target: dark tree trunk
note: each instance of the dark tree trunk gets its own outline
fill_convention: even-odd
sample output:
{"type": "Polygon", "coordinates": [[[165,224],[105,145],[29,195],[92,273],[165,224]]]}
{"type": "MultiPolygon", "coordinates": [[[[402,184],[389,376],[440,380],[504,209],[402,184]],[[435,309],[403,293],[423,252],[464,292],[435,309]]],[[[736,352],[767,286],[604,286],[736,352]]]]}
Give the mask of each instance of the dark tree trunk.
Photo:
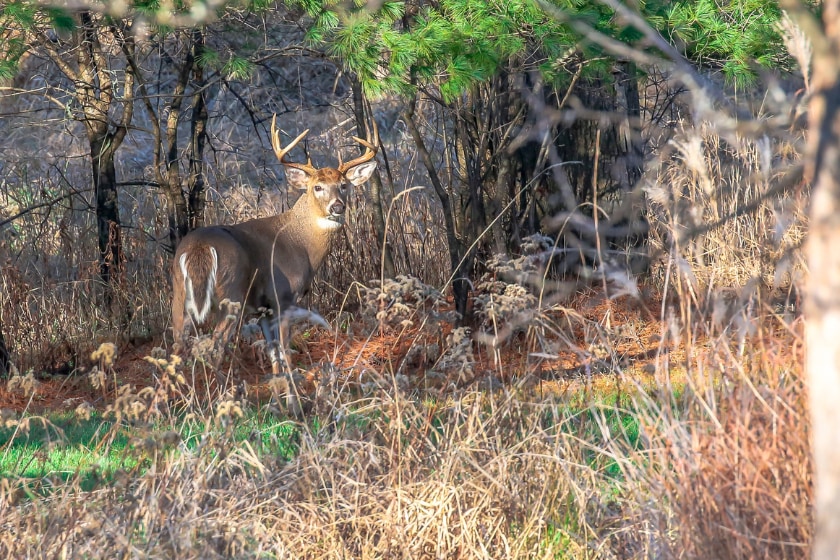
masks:
{"type": "MultiPolygon", "coordinates": [[[[391,248],[387,241],[387,236],[384,205],[382,195],[383,186],[380,172],[377,168],[369,182],[369,190],[373,203],[374,212],[373,216],[375,232],[383,261],[385,277],[393,278],[396,274],[391,248]]],[[[366,102],[361,84],[354,76],[351,80],[354,104],[354,112],[358,134],[361,137],[366,129],[366,102]]],[[[375,118],[371,113],[370,118],[375,118]]]]}
{"type": "Polygon", "coordinates": [[[417,147],[420,158],[424,165],[440,202],[444,216],[444,222],[452,272],[452,284],[455,307],[464,322],[467,318],[469,289],[469,271],[462,259],[464,252],[463,245],[458,237],[451,199],[448,192],[443,186],[434,163],[414,119],[417,98],[415,97],[409,103],[404,115],[410,133],[417,147]]]}
{"type": "Polygon", "coordinates": [[[642,148],[639,133],[639,119],[640,111],[638,87],[633,66],[628,63],[617,63],[612,84],[603,80],[580,80],[574,88],[572,93],[578,99],[583,110],[570,125],[560,129],[556,146],[560,160],[566,163],[565,169],[578,203],[592,201],[596,184],[598,189],[597,198],[601,199],[619,191],[627,192],[632,189],[641,176],[642,148]],[[596,139],[600,131],[600,145],[596,147],[596,139]],[[596,165],[596,153],[600,154],[596,165]],[[604,120],[601,115],[611,117],[604,120]],[[598,176],[593,175],[597,168],[598,176]]]}
{"type": "MultiPolygon", "coordinates": [[[[193,229],[204,226],[205,222],[206,192],[203,170],[203,156],[207,135],[206,131],[208,116],[204,87],[206,85],[202,65],[195,65],[193,76],[193,86],[197,91],[193,97],[193,106],[191,122],[191,133],[188,190],[189,216],[189,228],[193,229]]],[[[194,59],[200,59],[204,47],[204,36],[202,30],[194,29],[192,35],[193,39],[194,59]]]]}
{"type": "Polygon", "coordinates": [[[133,52],[133,36],[118,24],[107,26],[99,16],[86,10],[76,13],[79,25],[73,33],[76,62],[75,66],[46,38],[40,44],[64,75],[73,82],[75,99],[81,112],[77,118],[84,124],[90,148],[97,224],[100,275],[105,287],[106,305],[112,301],[113,291],[112,283],[123,266],[123,257],[115,163],[116,152],[123,141],[133,116],[134,76],[131,66],[126,67],[122,82],[116,79],[118,74],[100,41],[100,35],[105,32],[109,43],[118,42],[125,52],[133,52]],[[121,103],[122,111],[116,110],[121,103]]]}
{"type": "Polygon", "coordinates": [[[170,204],[169,224],[170,228],[170,241],[174,252],[180,239],[184,237],[189,230],[190,215],[181,179],[178,138],[178,126],[180,119],[186,91],[195,60],[195,45],[192,45],[179,72],[178,79],[174,87],[167,118],[167,131],[165,157],[164,189],[170,204]]]}
{"type": "Polygon", "coordinates": [[[617,163],[614,180],[626,195],[612,212],[610,224],[618,230],[629,230],[628,234],[611,239],[611,245],[622,251],[626,260],[623,264],[632,272],[638,274],[647,270],[649,262],[647,251],[647,244],[649,228],[644,211],[644,194],[638,187],[643,171],[644,146],[640,128],[640,120],[641,110],[638,83],[635,65],[629,62],[618,62],[614,73],[617,107],[617,112],[624,117],[617,129],[617,163]]]}
{"type": "Polygon", "coordinates": [[[4,377],[8,374],[9,370],[9,355],[5,341],[2,324],[2,320],[0,320],[0,377],[4,377]]]}
{"type": "Polygon", "coordinates": [[[110,285],[113,279],[118,276],[123,264],[124,259],[122,249],[121,226],[118,203],[118,193],[114,158],[115,152],[107,145],[114,140],[107,134],[105,138],[97,137],[90,140],[91,150],[93,179],[96,201],[96,208],[98,243],[100,259],[100,275],[105,285],[110,285]]]}
{"type": "MultiPolygon", "coordinates": [[[[564,170],[572,187],[576,205],[593,199],[593,187],[596,147],[595,142],[600,124],[598,119],[584,118],[579,116],[572,124],[560,130],[556,147],[560,161],[565,163],[564,170]]],[[[610,113],[613,109],[610,95],[604,95],[604,83],[584,82],[577,87],[575,93],[583,106],[589,110],[610,113]]],[[[609,144],[608,132],[602,132],[601,146],[609,144]]],[[[602,148],[602,157],[607,158],[611,156],[612,150],[602,148]]],[[[603,165],[600,165],[601,174],[598,178],[598,184],[604,184],[603,165]]],[[[566,211],[573,211],[577,208],[561,208],[566,211]]]]}
{"type": "Polygon", "coordinates": [[[617,158],[621,165],[616,178],[623,190],[628,191],[632,190],[641,178],[643,169],[644,146],[640,132],[640,119],[641,111],[639,90],[635,64],[624,61],[617,63],[614,71],[616,100],[616,110],[622,117],[617,133],[616,144],[617,158]]]}
{"type": "Polygon", "coordinates": [[[490,84],[491,89],[484,94],[490,119],[483,121],[491,128],[482,133],[488,135],[488,156],[483,166],[485,211],[487,224],[491,228],[493,251],[498,253],[515,251],[519,245],[516,223],[519,199],[516,195],[516,178],[520,161],[510,149],[515,130],[519,130],[524,118],[523,104],[518,75],[502,71],[490,84]]]}
{"type": "MultiPolygon", "coordinates": [[[[600,80],[580,80],[572,91],[582,107],[573,123],[560,129],[555,145],[557,162],[563,164],[562,171],[567,178],[574,200],[567,200],[563,197],[554,197],[561,205],[548,210],[575,211],[582,204],[596,202],[600,216],[598,236],[602,242],[601,247],[615,249],[609,256],[612,261],[620,253],[630,261],[622,264],[639,273],[647,265],[645,246],[647,229],[642,212],[642,206],[636,186],[642,174],[643,147],[639,127],[640,108],[638,85],[633,64],[618,62],[615,67],[612,82],[600,80]],[[609,218],[603,219],[604,212],[609,218]]],[[[584,253],[594,255],[595,237],[591,232],[565,230],[567,245],[583,249],[584,253]]],[[[569,269],[575,269],[579,261],[567,262],[569,269]]],[[[601,252],[599,259],[608,256],[601,252]]]]}

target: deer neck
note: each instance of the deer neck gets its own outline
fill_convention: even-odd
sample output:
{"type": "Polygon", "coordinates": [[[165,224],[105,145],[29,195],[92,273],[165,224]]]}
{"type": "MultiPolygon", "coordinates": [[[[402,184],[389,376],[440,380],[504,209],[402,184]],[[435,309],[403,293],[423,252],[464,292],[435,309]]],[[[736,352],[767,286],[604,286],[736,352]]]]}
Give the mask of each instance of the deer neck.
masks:
{"type": "Polygon", "coordinates": [[[328,252],[331,238],[341,229],[342,225],[322,216],[321,211],[306,192],[296,203],[288,213],[287,226],[297,229],[296,236],[302,244],[306,247],[310,263],[314,271],[319,269],[328,252]]]}

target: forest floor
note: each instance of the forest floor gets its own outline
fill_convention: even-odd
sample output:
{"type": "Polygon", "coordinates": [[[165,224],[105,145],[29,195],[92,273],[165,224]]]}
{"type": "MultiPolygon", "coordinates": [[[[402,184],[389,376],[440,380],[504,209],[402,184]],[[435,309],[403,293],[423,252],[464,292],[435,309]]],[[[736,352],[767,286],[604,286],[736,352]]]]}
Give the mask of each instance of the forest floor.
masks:
{"type": "MultiPolygon", "coordinates": [[[[597,390],[600,386],[610,393],[619,384],[628,382],[646,385],[654,381],[655,361],[667,358],[672,365],[684,363],[685,351],[681,343],[664,346],[661,341],[667,326],[659,319],[662,302],[654,299],[640,300],[625,297],[610,301],[595,291],[579,295],[567,306],[585,321],[566,321],[565,342],[555,345],[556,350],[548,354],[536,347],[533,337],[523,332],[512,337],[494,353],[491,347],[477,343],[473,345],[473,363],[469,374],[427,376],[434,364],[426,352],[410,351],[417,346],[442,348],[453,327],[443,323],[432,329],[412,326],[397,330],[391,329],[376,330],[369,337],[315,328],[295,331],[293,345],[298,350],[293,356],[294,365],[303,371],[310,391],[319,370],[331,363],[347,378],[358,380],[367,371],[391,376],[398,375],[414,390],[439,394],[446,388],[465,388],[478,382],[484,387],[516,386],[520,388],[537,388],[542,393],[567,393],[585,386],[597,390]],[[599,352],[587,322],[614,332],[631,332],[613,343],[609,353],[599,352]],[[620,380],[614,373],[618,367],[623,373],[620,380]]],[[[70,375],[38,375],[35,390],[26,395],[0,384],[0,409],[31,414],[71,411],[84,402],[102,412],[115,397],[114,386],[131,385],[138,389],[154,385],[159,372],[147,359],[162,340],[153,340],[138,344],[125,343],[119,347],[116,361],[110,370],[115,382],[109,390],[94,389],[86,374],[91,364],[70,375]]],[[[265,401],[270,394],[267,385],[271,369],[261,350],[241,341],[225,362],[227,382],[245,387],[250,401],[265,401]]],[[[199,395],[219,381],[199,365],[184,373],[199,395]]]]}

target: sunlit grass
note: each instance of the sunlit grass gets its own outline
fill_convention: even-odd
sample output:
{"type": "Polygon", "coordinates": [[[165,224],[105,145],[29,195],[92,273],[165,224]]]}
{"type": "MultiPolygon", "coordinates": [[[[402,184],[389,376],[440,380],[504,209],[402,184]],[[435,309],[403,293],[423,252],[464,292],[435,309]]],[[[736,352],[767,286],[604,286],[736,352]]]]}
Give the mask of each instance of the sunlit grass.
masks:
{"type": "MultiPolygon", "coordinates": [[[[142,427],[116,424],[96,414],[87,419],[64,413],[25,417],[20,422],[28,428],[13,427],[0,430],[0,477],[15,479],[35,479],[57,476],[66,481],[78,479],[83,481],[82,489],[90,489],[89,480],[110,481],[117,470],[130,471],[135,475],[142,474],[151,463],[150,458],[156,450],[165,449],[172,453],[194,452],[206,439],[222,435],[227,431],[208,422],[191,419],[142,427]]],[[[261,455],[271,455],[288,460],[296,453],[300,429],[294,422],[278,420],[265,411],[257,412],[252,411],[233,425],[229,437],[234,442],[249,441],[261,455]]]]}

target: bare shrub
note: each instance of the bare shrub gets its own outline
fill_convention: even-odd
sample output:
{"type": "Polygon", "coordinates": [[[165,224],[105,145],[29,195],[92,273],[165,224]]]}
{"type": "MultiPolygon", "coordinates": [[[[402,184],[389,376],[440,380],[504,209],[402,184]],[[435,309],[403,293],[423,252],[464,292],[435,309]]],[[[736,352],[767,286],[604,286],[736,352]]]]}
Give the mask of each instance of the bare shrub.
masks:
{"type": "Polygon", "coordinates": [[[453,323],[456,319],[454,312],[443,310],[447,300],[441,292],[417,278],[410,276],[398,275],[395,279],[371,280],[370,287],[362,286],[361,316],[381,329],[390,328],[405,328],[413,326],[419,320],[428,321],[434,324],[441,321],[453,323]]]}

